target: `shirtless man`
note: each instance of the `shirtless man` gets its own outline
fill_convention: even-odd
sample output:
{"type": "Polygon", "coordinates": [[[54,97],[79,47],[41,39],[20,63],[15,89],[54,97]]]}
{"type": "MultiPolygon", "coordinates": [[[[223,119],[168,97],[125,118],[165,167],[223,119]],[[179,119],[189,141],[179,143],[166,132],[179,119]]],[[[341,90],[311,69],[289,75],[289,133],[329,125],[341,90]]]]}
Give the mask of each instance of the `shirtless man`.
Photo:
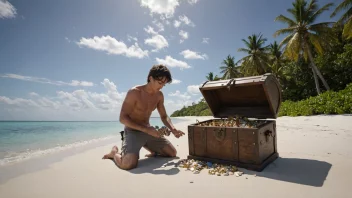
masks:
{"type": "Polygon", "coordinates": [[[157,108],[161,119],[164,124],[177,139],[185,133],[176,129],[173,125],[165,110],[163,93],[160,91],[167,83],[171,83],[172,79],[170,72],[166,66],[160,65],[154,65],[150,70],[147,79],[147,84],[136,86],[129,90],[123,103],[120,114],[120,122],[125,125],[125,139],[124,139],[120,154],[117,146],[113,147],[110,153],[104,155],[103,159],[112,159],[118,167],[125,170],[129,170],[137,167],[140,149],[143,147],[151,153],[147,156],[153,156],[157,154],[166,157],[175,157],[177,153],[173,145],[154,128],[155,127],[150,126],[149,119],[153,111],[157,108]]]}

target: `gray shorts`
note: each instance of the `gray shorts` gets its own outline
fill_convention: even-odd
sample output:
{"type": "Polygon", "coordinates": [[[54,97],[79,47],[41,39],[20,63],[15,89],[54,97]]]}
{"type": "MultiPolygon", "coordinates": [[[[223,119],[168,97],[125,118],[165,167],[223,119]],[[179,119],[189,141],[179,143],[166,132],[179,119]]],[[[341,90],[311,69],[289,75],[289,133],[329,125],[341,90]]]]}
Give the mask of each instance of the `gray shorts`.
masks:
{"type": "Polygon", "coordinates": [[[160,138],[157,138],[143,132],[133,129],[126,127],[125,126],[124,132],[124,136],[125,136],[122,144],[121,153],[123,155],[125,155],[129,153],[136,154],[139,159],[139,154],[140,150],[143,146],[147,147],[150,150],[157,153],[162,154],[162,149],[166,146],[172,143],[164,137],[160,138]]]}

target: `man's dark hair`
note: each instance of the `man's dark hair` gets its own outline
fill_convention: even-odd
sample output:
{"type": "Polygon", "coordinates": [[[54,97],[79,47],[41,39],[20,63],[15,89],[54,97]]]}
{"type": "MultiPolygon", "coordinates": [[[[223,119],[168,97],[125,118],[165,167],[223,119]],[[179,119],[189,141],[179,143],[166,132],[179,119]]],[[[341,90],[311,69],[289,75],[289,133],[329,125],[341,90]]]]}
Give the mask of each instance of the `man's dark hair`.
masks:
{"type": "Polygon", "coordinates": [[[160,64],[158,65],[153,65],[153,67],[151,68],[147,78],[147,82],[150,82],[149,77],[151,76],[156,80],[161,80],[165,77],[167,81],[167,83],[171,83],[172,82],[172,78],[171,74],[169,70],[166,66],[160,64]]]}

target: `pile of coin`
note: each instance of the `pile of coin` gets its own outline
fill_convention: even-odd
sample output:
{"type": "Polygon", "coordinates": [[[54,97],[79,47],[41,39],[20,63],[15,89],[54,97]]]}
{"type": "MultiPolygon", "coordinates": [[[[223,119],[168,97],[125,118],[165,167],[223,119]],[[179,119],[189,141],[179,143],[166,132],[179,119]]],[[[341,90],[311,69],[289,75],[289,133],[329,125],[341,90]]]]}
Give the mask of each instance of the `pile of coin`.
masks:
{"type": "Polygon", "coordinates": [[[252,128],[257,128],[261,125],[266,123],[268,121],[262,120],[251,120],[247,119],[249,118],[236,116],[236,118],[232,117],[230,117],[223,119],[216,119],[203,122],[199,122],[197,119],[197,125],[202,126],[208,126],[227,127],[233,127],[252,128]]]}
{"type": "Polygon", "coordinates": [[[239,172],[236,166],[230,165],[224,165],[210,162],[200,161],[202,160],[187,159],[183,159],[179,161],[179,166],[177,167],[183,168],[194,173],[195,174],[199,174],[203,169],[207,169],[209,175],[226,176],[233,175],[240,176],[244,173],[240,171],[239,172]]]}
{"type": "Polygon", "coordinates": [[[166,126],[158,127],[160,126],[155,126],[154,128],[159,132],[162,137],[165,136],[169,136],[171,132],[166,126]]]}

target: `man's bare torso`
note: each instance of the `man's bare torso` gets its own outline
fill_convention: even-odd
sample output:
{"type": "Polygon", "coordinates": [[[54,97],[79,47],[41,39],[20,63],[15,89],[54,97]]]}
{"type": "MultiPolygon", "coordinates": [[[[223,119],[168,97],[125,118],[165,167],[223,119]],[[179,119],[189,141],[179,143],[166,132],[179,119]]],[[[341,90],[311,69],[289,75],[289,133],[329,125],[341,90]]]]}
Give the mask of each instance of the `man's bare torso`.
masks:
{"type": "Polygon", "coordinates": [[[130,118],[136,123],[149,126],[149,119],[151,115],[151,114],[157,107],[158,103],[160,100],[161,93],[159,92],[152,94],[146,92],[145,89],[145,85],[140,85],[142,86],[137,86],[133,88],[132,89],[134,93],[132,98],[135,102],[134,103],[133,111],[129,114],[130,118]]]}

